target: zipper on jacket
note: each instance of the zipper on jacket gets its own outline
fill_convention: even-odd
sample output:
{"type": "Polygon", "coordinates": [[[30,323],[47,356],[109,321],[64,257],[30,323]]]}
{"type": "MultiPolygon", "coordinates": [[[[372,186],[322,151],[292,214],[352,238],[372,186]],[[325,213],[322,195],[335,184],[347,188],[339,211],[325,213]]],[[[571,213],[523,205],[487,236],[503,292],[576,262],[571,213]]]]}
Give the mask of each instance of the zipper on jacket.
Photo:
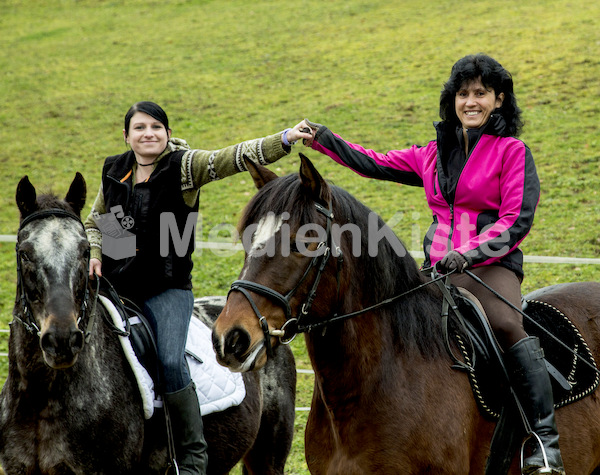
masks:
{"type": "Polygon", "coordinates": [[[468,153],[465,153],[465,159],[463,164],[457,177],[452,191],[451,196],[452,203],[449,203],[450,215],[450,230],[448,240],[448,252],[453,250],[452,240],[454,228],[454,204],[456,197],[456,192],[458,188],[458,184],[470,157],[479,143],[479,142],[487,125],[486,123],[481,130],[475,142],[472,147],[469,147],[468,153]]]}
{"type": "Polygon", "coordinates": [[[452,241],[454,226],[454,205],[453,203],[449,205],[450,213],[450,227],[448,239],[448,245],[447,252],[449,252],[454,249],[453,248],[452,241]]]}

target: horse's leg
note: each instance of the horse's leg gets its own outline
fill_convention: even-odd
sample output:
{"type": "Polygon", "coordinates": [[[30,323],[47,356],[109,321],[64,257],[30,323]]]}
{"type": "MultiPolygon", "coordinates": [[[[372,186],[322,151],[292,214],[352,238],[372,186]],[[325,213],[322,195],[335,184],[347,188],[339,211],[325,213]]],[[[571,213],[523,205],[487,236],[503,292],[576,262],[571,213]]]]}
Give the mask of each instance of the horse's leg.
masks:
{"type": "Polygon", "coordinates": [[[251,449],[244,458],[244,474],[258,473],[265,474],[280,475],[284,473],[285,464],[291,448],[294,431],[295,407],[296,373],[294,357],[288,346],[280,346],[275,349],[275,354],[260,371],[260,380],[263,402],[259,433],[251,449]]]}
{"type": "Polygon", "coordinates": [[[226,475],[237,464],[252,446],[259,431],[261,404],[261,397],[257,373],[244,373],[243,376],[246,388],[246,396],[240,405],[231,407],[223,411],[203,416],[204,426],[204,431],[208,446],[208,475],[226,475]]]}

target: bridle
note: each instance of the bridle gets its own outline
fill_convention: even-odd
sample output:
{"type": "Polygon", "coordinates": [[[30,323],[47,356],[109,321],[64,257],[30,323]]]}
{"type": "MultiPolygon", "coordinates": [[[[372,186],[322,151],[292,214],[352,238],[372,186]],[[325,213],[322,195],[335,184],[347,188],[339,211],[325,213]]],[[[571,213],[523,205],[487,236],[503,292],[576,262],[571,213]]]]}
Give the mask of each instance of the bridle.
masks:
{"type": "MultiPolygon", "coordinates": [[[[36,322],[31,310],[31,304],[29,298],[26,293],[23,283],[23,277],[19,252],[19,241],[17,240],[16,248],[17,274],[17,287],[19,294],[19,302],[22,308],[23,314],[23,319],[14,313],[13,318],[23,325],[28,332],[40,336],[41,331],[36,322]]],[[[19,233],[24,227],[32,222],[50,217],[67,218],[75,220],[85,229],[83,224],[77,216],[63,209],[57,208],[52,208],[34,212],[23,219],[19,228],[19,233]]],[[[90,292],[89,291],[89,272],[86,271],[86,279],[82,301],[77,322],[78,327],[85,320],[90,308],[88,304],[90,292]]],[[[96,297],[93,302],[91,308],[91,316],[88,320],[84,333],[85,337],[85,343],[89,340],[95,312],[95,308],[98,291],[96,291],[96,297]]],[[[88,249],[86,259],[89,267],[90,254],[88,249]]],[[[100,279],[96,279],[98,285],[100,279]]]]}
{"type": "Polygon", "coordinates": [[[237,280],[232,283],[229,293],[233,291],[240,291],[248,301],[258,319],[265,338],[265,345],[268,356],[272,358],[273,352],[270,337],[279,338],[281,344],[288,344],[300,333],[304,333],[320,327],[325,327],[330,324],[348,319],[388,305],[408,295],[445,278],[445,275],[432,275],[432,279],[385,300],[360,310],[341,315],[336,312],[328,319],[305,323],[316,295],[319,284],[326,265],[333,252],[337,258],[337,270],[336,274],[337,288],[336,302],[339,308],[340,277],[343,256],[340,246],[334,242],[331,230],[334,216],[332,210],[332,204],[329,200],[327,208],[315,202],[316,209],[327,218],[327,228],[325,240],[319,243],[317,249],[324,250],[319,254],[314,256],[298,282],[289,292],[284,295],[262,284],[246,280],[237,280]],[[262,315],[248,291],[267,297],[280,304],[284,311],[287,320],[280,329],[270,329],[266,317],[262,315]],[[317,274],[305,301],[298,316],[292,318],[290,300],[315,266],[317,270],[317,274]]]}
{"type": "Polygon", "coordinates": [[[332,254],[337,258],[337,301],[339,300],[340,278],[340,273],[343,260],[343,256],[340,246],[335,243],[332,234],[332,222],[334,217],[330,200],[327,207],[315,202],[316,210],[325,216],[327,221],[325,239],[319,243],[311,260],[300,279],[293,288],[284,295],[262,284],[246,280],[237,280],[232,283],[229,293],[233,291],[241,292],[249,302],[258,319],[265,337],[265,344],[268,356],[272,358],[273,352],[270,337],[279,337],[281,344],[289,344],[297,334],[310,330],[311,326],[302,324],[309,313],[316,295],[324,270],[332,254]],[[267,320],[260,312],[249,292],[250,291],[269,298],[280,304],[284,311],[287,320],[280,329],[270,329],[267,320]],[[300,286],[306,279],[313,268],[317,268],[317,273],[306,299],[302,305],[299,316],[293,317],[290,305],[290,301],[300,286]]]}

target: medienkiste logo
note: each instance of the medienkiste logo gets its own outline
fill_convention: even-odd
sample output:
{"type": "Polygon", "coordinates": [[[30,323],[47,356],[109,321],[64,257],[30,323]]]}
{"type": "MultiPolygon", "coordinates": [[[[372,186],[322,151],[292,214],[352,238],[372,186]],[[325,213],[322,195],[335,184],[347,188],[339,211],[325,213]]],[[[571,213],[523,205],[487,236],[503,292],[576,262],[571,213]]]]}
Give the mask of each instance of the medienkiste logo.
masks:
{"type": "Polygon", "coordinates": [[[96,223],[102,234],[102,252],[109,257],[116,260],[124,259],[136,256],[136,235],[127,230],[132,229],[135,223],[131,216],[126,216],[121,205],[119,205],[111,208],[109,213],[93,215],[96,223]]]}

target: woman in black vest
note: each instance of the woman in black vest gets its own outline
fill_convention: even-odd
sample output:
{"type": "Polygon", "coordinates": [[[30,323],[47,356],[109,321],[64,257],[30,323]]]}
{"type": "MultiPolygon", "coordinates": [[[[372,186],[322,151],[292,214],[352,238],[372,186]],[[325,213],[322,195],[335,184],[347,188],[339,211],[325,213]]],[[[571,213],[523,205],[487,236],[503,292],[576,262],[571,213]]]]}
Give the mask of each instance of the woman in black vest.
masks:
{"type": "Polygon", "coordinates": [[[169,407],[175,440],[177,457],[180,473],[197,474],[206,472],[207,458],[201,415],[195,388],[187,369],[184,353],[188,327],[193,307],[191,273],[199,195],[200,188],[205,184],[246,170],[243,155],[266,166],[290,152],[292,141],[311,136],[290,129],[267,137],[247,141],[215,151],[192,150],[184,140],[172,138],[167,116],[161,107],[151,102],[137,102],[126,113],[123,133],[130,150],[122,154],[108,157],[104,164],[100,189],[85,225],[91,247],[90,275],[104,275],[113,285],[119,294],[132,300],[140,306],[153,327],[157,344],[165,401],[169,407]]]}

